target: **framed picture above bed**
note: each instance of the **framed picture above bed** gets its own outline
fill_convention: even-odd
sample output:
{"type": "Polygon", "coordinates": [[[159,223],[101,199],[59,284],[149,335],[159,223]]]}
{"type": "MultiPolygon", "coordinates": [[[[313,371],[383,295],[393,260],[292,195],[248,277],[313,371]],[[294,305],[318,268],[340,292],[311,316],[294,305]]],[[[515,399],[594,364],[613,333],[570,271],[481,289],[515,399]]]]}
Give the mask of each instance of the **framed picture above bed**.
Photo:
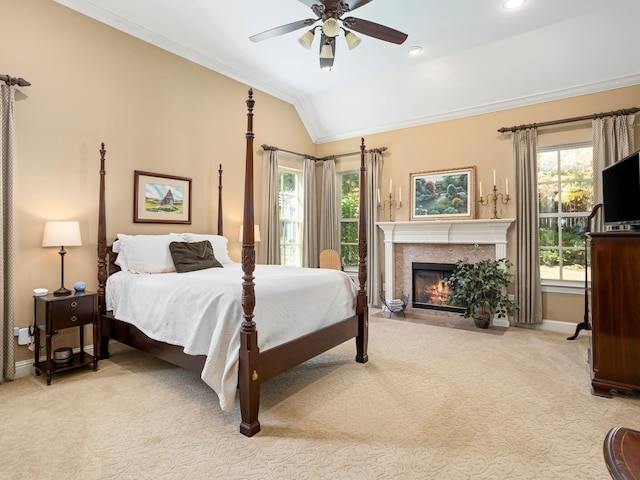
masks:
{"type": "Polygon", "coordinates": [[[181,177],[135,170],[134,175],[134,223],[157,223],[180,224],[191,224],[191,178],[181,177]]]}
{"type": "Polygon", "coordinates": [[[475,207],[475,167],[464,167],[457,169],[432,171],[428,172],[412,173],[410,177],[411,191],[411,205],[410,216],[411,220],[462,219],[474,219],[475,207]]]}

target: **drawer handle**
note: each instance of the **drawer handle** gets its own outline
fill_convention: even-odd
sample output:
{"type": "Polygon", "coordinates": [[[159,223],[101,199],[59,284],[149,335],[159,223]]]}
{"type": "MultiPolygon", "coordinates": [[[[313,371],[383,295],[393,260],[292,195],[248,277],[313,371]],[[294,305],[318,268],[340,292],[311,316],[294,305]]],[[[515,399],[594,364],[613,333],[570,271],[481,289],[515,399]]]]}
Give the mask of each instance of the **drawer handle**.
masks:
{"type": "Polygon", "coordinates": [[[75,315],[71,317],[71,321],[73,322],[77,321],[77,315],[76,317],[75,315]]]}
{"type": "Polygon", "coordinates": [[[77,303],[78,302],[75,301],[71,302],[71,307],[73,307],[73,308],[77,307],[77,303]]]}

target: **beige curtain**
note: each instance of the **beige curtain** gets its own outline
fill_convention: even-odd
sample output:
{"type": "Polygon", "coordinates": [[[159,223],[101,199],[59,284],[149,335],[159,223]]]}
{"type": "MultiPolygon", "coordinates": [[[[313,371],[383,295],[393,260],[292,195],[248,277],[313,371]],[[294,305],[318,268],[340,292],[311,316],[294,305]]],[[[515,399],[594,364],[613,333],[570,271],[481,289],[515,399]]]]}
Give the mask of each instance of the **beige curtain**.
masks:
{"type": "Polygon", "coordinates": [[[635,151],[634,142],[634,115],[621,115],[609,117],[598,118],[592,119],[594,188],[594,204],[602,203],[602,185],[601,172],[604,168],[629,155],[635,151]]]}
{"type": "Polygon", "coordinates": [[[303,239],[303,252],[302,266],[307,267],[314,268],[319,266],[318,232],[317,223],[317,205],[316,188],[315,161],[309,158],[304,158],[303,162],[304,202],[304,206],[303,239]]]}
{"type": "Polygon", "coordinates": [[[513,144],[513,152],[516,168],[516,208],[517,212],[516,231],[517,250],[516,254],[515,291],[515,299],[521,308],[514,312],[515,323],[524,324],[537,324],[542,322],[542,302],[540,272],[539,268],[538,205],[537,164],[537,129],[531,128],[514,132],[512,140],[513,144]]]}
{"type": "Polygon", "coordinates": [[[382,236],[380,231],[376,225],[378,221],[378,211],[375,198],[375,194],[380,186],[380,180],[382,176],[383,162],[383,154],[379,151],[372,151],[367,154],[366,161],[366,183],[367,217],[368,222],[367,227],[368,252],[367,267],[367,294],[370,305],[380,305],[380,298],[379,293],[382,289],[381,282],[381,257],[380,253],[381,249],[382,236]]]}
{"type": "Polygon", "coordinates": [[[340,196],[338,191],[335,158],[331,158],[323,161],[323,173],[320,212],[320,227],[319,250],[330,249],[340,250],[340,245],[339,231],[340,219],[339,204],[338,200],[340,196]]]}
{"type": "Polygon", "coordinates": [[[259,246],[261,262],[265,264],[273,264],[278,265],[281,263],[280,248],[279,194],[278,179],[278,152],[275,150],[265,150],[263,157],[262,194],[262,208],[261,233],[261,241],[259,246]]]}
{"type": "Polygon", "coordinates": [[[14,283],[13,279],[15,251],[13,189],[15,152],[14,111],[14,88],[8,85],[0,85],[0,159],[1,165],[0,176],[0,206],[2,213],[0,225],[0,307],[2,314],[0,333],[0,368],[2,372],[0,383],[4,381],[15,377],[15,352],[13,332],[15,315],[14,296],[14,283]]]}

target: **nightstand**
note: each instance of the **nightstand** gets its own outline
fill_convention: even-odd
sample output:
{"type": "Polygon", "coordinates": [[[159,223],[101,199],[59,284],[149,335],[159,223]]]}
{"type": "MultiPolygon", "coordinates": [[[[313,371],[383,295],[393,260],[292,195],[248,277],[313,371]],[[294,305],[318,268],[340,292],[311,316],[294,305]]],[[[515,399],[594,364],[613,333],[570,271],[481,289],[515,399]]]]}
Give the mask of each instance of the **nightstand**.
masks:
{"type": "Polygon", "coordinates": [[[97,370],[99,349],[98,302],[98,293],[90,292],[77,293],[67,296],[56,296],[52,295],[40,296],[34,296],[34,322],[36,326],[34,334],[35,346],[35,366],[36,375],[46,373],[47,385],[50,385],[52,374],[88,365],[93,363],[93,370],[97,370]],[[52,338],[59,330],[79,327],[80,351],[72,355],[69,360],[62,362],[53,358],[52,345],[52,338]],[[93,337],[93,356],[84,350],[84,325],[92,325],[93,337]],[[40,335],[42,331],[46,336],[46,360],[42,369],[40,359],[40,335]]]}

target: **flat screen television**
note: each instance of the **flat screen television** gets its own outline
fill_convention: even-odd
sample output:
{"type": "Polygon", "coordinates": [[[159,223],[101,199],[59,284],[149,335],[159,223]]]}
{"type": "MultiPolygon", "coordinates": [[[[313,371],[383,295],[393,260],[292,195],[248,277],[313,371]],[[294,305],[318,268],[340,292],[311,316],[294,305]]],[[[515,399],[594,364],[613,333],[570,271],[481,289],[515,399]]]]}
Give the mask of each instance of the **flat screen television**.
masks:
{"type": "Polygon", "coordinates": [[[634,230],[640,230],[640,151],[639,151],[607,167],[602,171],[603,205],[603,219],[605,225],[627,225],[634,230]]]}

